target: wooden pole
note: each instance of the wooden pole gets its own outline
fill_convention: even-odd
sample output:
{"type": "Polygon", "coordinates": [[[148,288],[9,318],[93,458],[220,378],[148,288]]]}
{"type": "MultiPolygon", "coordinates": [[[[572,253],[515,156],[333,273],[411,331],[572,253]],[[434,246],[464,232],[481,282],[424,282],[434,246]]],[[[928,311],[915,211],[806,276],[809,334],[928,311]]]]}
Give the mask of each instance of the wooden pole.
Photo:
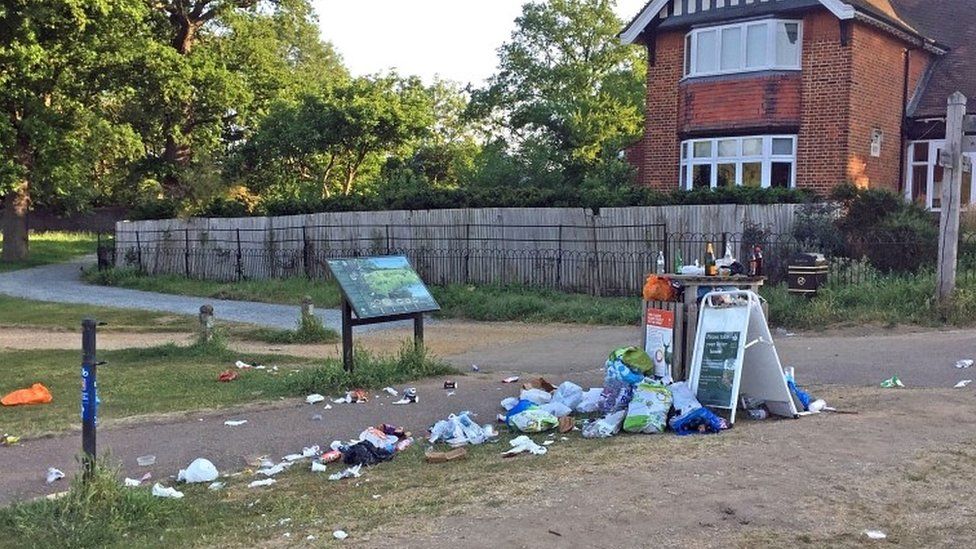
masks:
{"type": "Polygon", "coordinates": [[[951,297],[955,288],[957,262],[962,174],[962,150],[963,126],[967,105],[967,98],[960,92],[956,92],[948,98],[946,129],[946,145],[941,157],[937,160],[945,169],[945,176],[942,189],[939,251],[938,256],[937,289],[936,299],[943,303],[951,297]]]}

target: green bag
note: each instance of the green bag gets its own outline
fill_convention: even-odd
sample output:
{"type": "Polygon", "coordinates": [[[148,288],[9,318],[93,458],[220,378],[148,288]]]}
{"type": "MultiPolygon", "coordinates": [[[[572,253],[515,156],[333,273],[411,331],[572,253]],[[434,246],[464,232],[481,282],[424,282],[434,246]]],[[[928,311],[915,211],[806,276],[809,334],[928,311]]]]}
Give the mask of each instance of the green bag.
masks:
{"type": "Polygon", "coordinates": [[[629,367],[633,371],[646,375],[648,372],[652,372],[654,368],[653,362],[650,356],[642,349],[635,347],[627,347],[614,350],[610,355],[610,360],[619,360],[629,367]]]}

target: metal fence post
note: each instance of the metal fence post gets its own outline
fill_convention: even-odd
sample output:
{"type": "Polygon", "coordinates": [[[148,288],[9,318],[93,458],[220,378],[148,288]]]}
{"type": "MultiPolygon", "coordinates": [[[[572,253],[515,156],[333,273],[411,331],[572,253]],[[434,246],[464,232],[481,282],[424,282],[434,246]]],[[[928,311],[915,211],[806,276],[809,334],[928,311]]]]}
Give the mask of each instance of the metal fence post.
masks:
{"type": "Polygon", "coordinates": [[[385,225],[386,249],[386,255],[390,255],[392,250],[391,245],[391,229],[389,224],[385,225]]]}
{"type": "Polygon", "coordinates": [[[188,278],[190,277],[190,247],[189,234],[188,229],[184,229],[185,237],[184,260],[185,273],[185,277],[188,278]]]}
{"type": "Polygon", "coordinates": [[[241,245],[240,230],[238,227],[236,230],[236,270],[237,280],[239,281],[243,279],[242,249],[241,245]]]}
{"type": "Polygon", "coordinates": [[[139,273],[144,273],[142,258],[141,242],[140,238],[140,234],[138,230],[135,233],[137,248],[137,266],[139,273]]]}
{"type": "Polygon", "coordinates": [[[303,251],[303,264],[306,277],[310,279],[312,278],[313,265],[312,265],[307,227],[304,223],[302,227],[303,251]]]}
{"type": "Polygon", "coordinates": [[[97,391],[96,332],[97,322],[91,318],[85,318],[82,322],[82,337],[83,353],[81,369],[82,382],[81,403],[82,427],[82,441],[84,457],[84,480],[90,480],[94,472],[96,461],[96,436],[98,400],[97,391]]]}
{"type": "Polygon", "coordinates": [[[563,254],[563,226],[561,223],[558,228],[557,254],[556,283],[557,289],[562,289],[562,276],[563,254]]]}
{"type": "Polygon", "coordinates": [[[464,283],[468,285],[470,278],[470,223],[465,223],[465,252],[464,279],[464,283]]]}

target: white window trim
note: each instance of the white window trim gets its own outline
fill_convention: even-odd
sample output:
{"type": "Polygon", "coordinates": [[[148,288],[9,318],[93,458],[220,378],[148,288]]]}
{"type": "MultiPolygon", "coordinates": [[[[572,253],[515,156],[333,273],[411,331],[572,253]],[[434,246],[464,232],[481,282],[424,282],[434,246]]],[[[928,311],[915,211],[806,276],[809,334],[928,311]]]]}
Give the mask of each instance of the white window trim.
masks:
{"type": "Polygon", "coordinates": [[[732,24],[697,28],[692,30],[686,35],[685,46],[685,56],[682,62],[683,66],[684,78],[694,78],[719,75],[744,73],[775,70],[801,70],[803,42],[803,20],[781,19],[761,19],[732,24]],[[779,23],[795,23],[798,27],[797,42],[798,46],[794,63],[783,65],[777,65],[776,33],[779,23]],[[740,56],[742,65],[740,68],[721,70],[721,50],[722,30],[739,27],[741,33],[740,56]],[[766,29],[766,63],[760,66],[747,67],[747,27],[765,23],[766,29]],[[697,63],[698,37],[702,32],[716,31],[716,42],[715,61],[718,69],[714,71],[698,71],[697,63]]]}
{"type": "Polygon", "coordinates": [[[771,188],[772,163],[790,163],[792,167],[789,188],[795,188],[797,175],[797,136],[789,134],[770,135],[727,136],[685,140],[680,145],[680,188],[687,190],[693,189],[693,167],[701,165],[710,165],[710,188],[714,189],[718,187],[718,164],[736,164],[735,187],[743,186],[743,172],[742,165],[748,163],[761,163],[761,188],[771,188]],[[742,142],[747,139],[762,139],[762,153],[758,156],[742,156],[742,142]],[[731,139],[737,140],[738,155],[730,157],[718,157],[718,142],[731,139]],[[773,155],[772,150],[773,139],[790,139],[792,143],[792,155],[773,155]],[[694,158],[694,144],[711,141],[711,155],[707,158],[694,158]]]}
{"type": "MultiPolygon", "coordinates": [[[[933,207],[934,174],[938,159],[938,151],[945,148],[945,140],[920,140],[907,142],[905,181],[905,199],[911,201],[915,185],[914,176],[914,167],[926,166],[925,197],[925,208],[934,211],[941,211],[941,207],[933,207]],[[914,150],[915,146],[928,146],[927,161],[914,161],[914,150]]],[[[962,181],[963,185],[970,184],[970,199],[969,206],[976,205],[976,169],[974,169],[969,181],[962,181]]],[[[970,157],[976,164],[976,153],[964,153],[970,157]]],[[[967,208],[967,204],[962,204],[962,208],[967,208]]]]}

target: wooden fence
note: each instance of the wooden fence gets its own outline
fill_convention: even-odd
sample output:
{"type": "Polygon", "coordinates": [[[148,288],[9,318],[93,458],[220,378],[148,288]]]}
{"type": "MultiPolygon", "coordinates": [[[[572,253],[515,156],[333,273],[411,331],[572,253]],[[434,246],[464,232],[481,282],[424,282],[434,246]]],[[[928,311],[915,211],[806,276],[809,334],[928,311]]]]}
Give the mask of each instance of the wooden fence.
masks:
{"type": "Polygon", "coordinates": [[[472,209],[324,213],[284,217],[222,218],[121,222],[116,225],[116,265],[136,267],[150,274],[177,274],[211,280],[235,280],[301,276],[328,278],[327,258],[395,254],[405,254],[429,284],[518,284],[600,294],[628,293],[639,291],[645,274],[654,268],[659,251],[664,253],[670,266],[677,245],[688,262],[702,253],[705,241],[713,237],[719,243],[724,233],[742,233],[746,225],[759,225],[774,233],[789,233],[797,205],[719,205],[606,208],[597,213],[579,208],[472,209]]]}

